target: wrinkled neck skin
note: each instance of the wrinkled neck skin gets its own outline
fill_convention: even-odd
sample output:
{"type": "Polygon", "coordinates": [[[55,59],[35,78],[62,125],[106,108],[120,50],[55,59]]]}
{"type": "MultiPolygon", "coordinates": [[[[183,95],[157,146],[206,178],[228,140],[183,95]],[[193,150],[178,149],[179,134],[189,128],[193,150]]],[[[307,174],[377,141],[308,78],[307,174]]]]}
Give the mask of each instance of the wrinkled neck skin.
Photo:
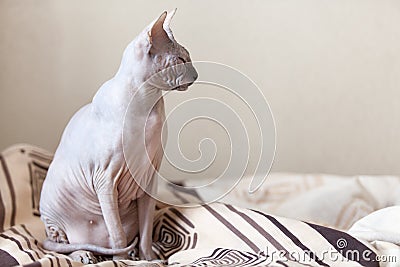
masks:
{"type": "Polygon", "coordinates": [[[129,104],[127,116],[131,116],[137,123],[140,117],[144,119],[151,113],[158,110],[163,111],[164,109],[162,95],[162,91],[146,82],[150,77],[149,73],[153,73],[152,66],[150,58],[145,56],[140,44],[136,38],[128,46],[125,50],[119,69],[114,77],[102,85],[94,97],[92,102],[95,113],[101,115],[102,117],[114,120],[115,122],[123,120],[129,104]]]}

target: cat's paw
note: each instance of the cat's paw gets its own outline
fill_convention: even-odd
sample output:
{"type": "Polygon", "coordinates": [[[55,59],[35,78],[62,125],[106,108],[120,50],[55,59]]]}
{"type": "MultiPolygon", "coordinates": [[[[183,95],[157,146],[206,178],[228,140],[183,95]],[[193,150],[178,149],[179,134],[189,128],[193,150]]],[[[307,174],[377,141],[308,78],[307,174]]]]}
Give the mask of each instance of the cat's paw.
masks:
{"type": "Polygon", "coordinates": [[[142,260],[148,260],[146,261],[156,260],[157,258],[157,257],[154,252],[151,249],[146,251],[140,250],[139,251],[139,259],[142,260]]]}
{"type": "Polygon", "coordinates": [[[139,254],[137,249],[136,248],[134,249],[129,252],[128,251],[128,256],[130,260],[135,260],[133,261],[137,260],[135,261],[139,260],[139,254]]]}
{"type": "Polygon", "coordinates": [[[97,263],[97,259],[96,258],[93,254],[92,252],[81,250],[73,252],[70,255],[69,253],[69,257],[74,261],[80,262],[84,264],[93,264],[97,263]]]}

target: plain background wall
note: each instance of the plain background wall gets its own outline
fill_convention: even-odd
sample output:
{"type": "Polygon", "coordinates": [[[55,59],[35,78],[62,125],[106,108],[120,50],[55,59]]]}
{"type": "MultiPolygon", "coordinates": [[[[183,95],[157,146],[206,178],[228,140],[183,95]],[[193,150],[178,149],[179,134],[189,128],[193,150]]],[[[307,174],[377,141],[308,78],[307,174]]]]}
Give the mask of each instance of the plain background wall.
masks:
{"type": "Polygon", "coordinates": [[[72,114],[82,105],[89,102],[100,85],[114,75],[119,65],[123,49],[146,25],[163,11],[178,8],[172,27],[176,38],[189,49],[194,60],[206,60],[219,62],[235,67],[250,76],[262,89],[270,104],[275,117],[277,132],[277,149],[273,171],[318,172],[348,174],[400,174],[400,1],[329,1],[325,0],[305,1],[292,0],[258,1],[117,1],[93,0],[80,1],[42,0],[0,0],[0,150],[18,142],[30,143],[54,151],[64,128],[72,114]]]}

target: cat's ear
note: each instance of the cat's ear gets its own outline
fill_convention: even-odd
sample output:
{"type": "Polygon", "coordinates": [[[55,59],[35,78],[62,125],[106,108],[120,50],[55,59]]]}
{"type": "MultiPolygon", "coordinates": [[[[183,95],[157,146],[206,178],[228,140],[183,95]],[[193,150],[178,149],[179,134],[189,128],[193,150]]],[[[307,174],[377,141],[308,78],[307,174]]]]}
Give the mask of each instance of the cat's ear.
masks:
{"type": "Polygon", "coordinates": [[[166,32],[171,41],[176,42],[173,35],[171,30],[170,28],[170,24],[172,19],[176,12],[177,8],[175,8],[175,9],[167,13],[167,16],[165,20],[163,25],[164,29],[166,32]]]}
{"type": "Polygon", "coordinates": [[[166,11],[161,14],[161,15],[154,23],[148,33],[149,43],[150,48],[149,46],[148,52],[151,54],[155,54],[159,53],[169,46],[172,42],[163,27],[165,21],[167,17],[167,13],[166,11]]]}

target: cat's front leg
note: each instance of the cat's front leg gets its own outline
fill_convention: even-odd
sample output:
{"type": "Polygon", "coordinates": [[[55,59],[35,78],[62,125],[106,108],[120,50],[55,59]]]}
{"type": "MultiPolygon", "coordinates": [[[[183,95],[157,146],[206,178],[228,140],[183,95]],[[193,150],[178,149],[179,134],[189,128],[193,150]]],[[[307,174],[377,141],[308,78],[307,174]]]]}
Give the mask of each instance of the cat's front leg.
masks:
{"type": "Polygon", "coordinates": [[[140,239],[139,248],[139,258],[142,260],[151,260],[156,259],[156,255],[154,253],[152,249],[152,239],[153,223],[155,207],[155,200],[150,196],[147,193],[137,200],[138,206],[139,228],[140,239]]]}
{"type": "Polygon", "coordinates": [[[156,256],[152,249],[152,242],[153,224],[155,209],[156,200],[148,193],[155,192],[157,180],[156,182],[156,177],[152,177],[149,188],[150,192],[145,192],[144,195],[137,199],[139,230],[140,241],[139,244],[139,258],[143,260],[152,260],[156,259],[156,256]]]}
{"type": "MultiPolygon", "coordinates": [[[[119,213],[118,202],[118,194],[117,190],[112,190],[107,190],[102,193],[98,194],[98,197],[100,204],[103,216],[109,234],[110,242],[111,240],[111,245],[113,249],[119,249],[127,247],[127,240],[126,235],[123,229],[119,213]]],[[[115,260],[125,259],[129,258],[127,252],[126,254],[116,255],[112,258],[115,260]]]]}

